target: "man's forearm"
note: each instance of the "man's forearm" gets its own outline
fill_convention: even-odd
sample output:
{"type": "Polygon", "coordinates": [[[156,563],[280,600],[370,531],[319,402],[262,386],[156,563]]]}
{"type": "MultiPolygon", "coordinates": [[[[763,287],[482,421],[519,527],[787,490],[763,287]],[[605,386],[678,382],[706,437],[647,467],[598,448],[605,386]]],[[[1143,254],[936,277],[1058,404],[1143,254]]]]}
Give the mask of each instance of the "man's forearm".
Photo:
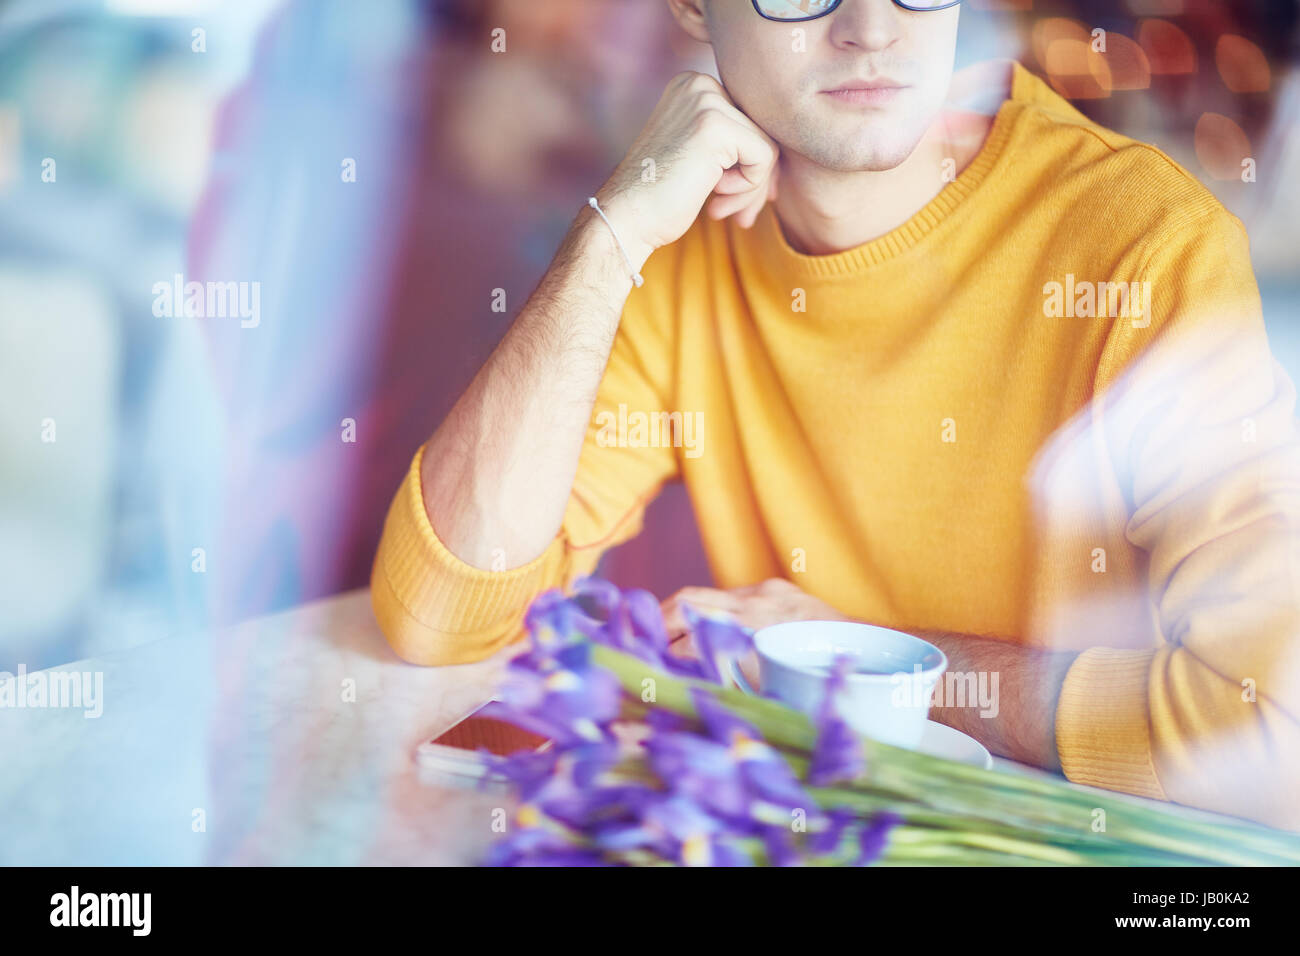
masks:
{"type": "Polygon", "coordinates": [[[1064,679],[1077,654],[1023,646],[990,638],[948,634],[921,633],[917,635],[937,645],[948,657],[948,673],[986,675],[987,686],[997,689],[996,707],[985,709],[970,700],[955,702],[944,695],[931,710],[932,718],[976,738],[995,754],[1053,770],[1061,769],[1054,730],[1056,710],[1064,679]],[[994,710],[994,715],[980,716],[994,710]]]}
{"type": "Polygon", "coordinates": [[[772,193],[772,174],[778,155],[777,145],[734,105],[717,79],[689,70],[673,78],[627,155],[597,195],[609,226],[591,208],[583,208],[553,264],[503,340],[425,448],[421,471],[422,496],[431,524],[442,543],[462,561],[485,570],[518,568],[542,554],[560,529],[576,473],[587,426],[633,278],[654,250],[680,239],[708,201],[714,217],[733,215],[744,226],[751,226],[772,193]]]}
{"type": "MultiPolygon", "coordinates": [[[[434,530],[448,550],[467,563],[481,569],[521,567],[543,552],[559,530],[576,472],[586,428],[632,280],[612,233],[592,211],[585,208],[573,225],[550,268],[508,332],[425,447],[421,477],[425,507],[434,530]]],[[[643,263],[647,250],[632,250],[643,263]]]]}

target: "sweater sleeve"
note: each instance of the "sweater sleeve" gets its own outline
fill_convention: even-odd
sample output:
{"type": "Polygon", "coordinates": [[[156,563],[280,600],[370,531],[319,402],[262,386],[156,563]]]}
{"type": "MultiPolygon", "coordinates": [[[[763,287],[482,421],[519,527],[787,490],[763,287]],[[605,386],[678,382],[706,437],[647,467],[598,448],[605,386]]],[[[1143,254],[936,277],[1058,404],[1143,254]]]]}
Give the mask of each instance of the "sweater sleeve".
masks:
{"type": "Polygon", "coordinates": [[[1239,222],[1222,210],[1181,226],[1156,247],[1145,273],[1152,290],[1150,320],[1116,323],[1100,379],[1102,397],[1094,404],[1092,444],[1111,460],[1124,498],[1125,538],[1145,555],[1144,581],[1155,647],[1091,647],[1078,656],[1065,680],[1056,716],[1057,746],[1065,774],[1074,781],[1183,803],[1288,828],[1300,828],[1300,579],[1300,449],[1294,416],[1295,389],[1269,352],[1245,234],[1239,222]]]}
{"type": "Polygon", "coordinates": [[[678,475],[678,462],[672,442],[641,440],[645,436],[618,426],[638,413],[652,417],[665,406],[672,369],[672,348],[667,332],[671,251],[665,248],[652,256],[642,271],[647,283],[629,296],[601,383],[560,532],[542,553],[521,567],[485,571],[462,562],[438,539],[425,510],[420,479],[423,447],[417,452],[389,510],[371,576],[372,607],[381,630],[397,654],[410,662],[427,665],[466,663],[482,659],[523,636],[523,615],[534,597],[546,589],[570,586],[576,579],[594,571],[604,551],[638,534],[645,507],[664,483],[678,475]]]}

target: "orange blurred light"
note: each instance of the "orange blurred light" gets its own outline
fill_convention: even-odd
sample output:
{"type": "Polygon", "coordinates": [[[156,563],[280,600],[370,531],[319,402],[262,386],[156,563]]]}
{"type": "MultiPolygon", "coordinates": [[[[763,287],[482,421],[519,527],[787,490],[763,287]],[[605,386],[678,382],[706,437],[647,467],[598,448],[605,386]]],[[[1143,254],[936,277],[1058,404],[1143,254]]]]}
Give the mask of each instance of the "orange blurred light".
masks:
{"type": "Polygon", "coordinates": [[[1242,181],[1243,161],[1252,158],[1251,144],[1245,133],[1235,121],[1219,113],[1206,112],[1199,118],[1195,131],[1195,150],[1202,167],[1217,181],[1242,181]]]}
{"type": "Polygon", "coordinates": [[[1090,39],[1090,33],[1087,27],[1079,21],[1054,17],[1041,19],[1034,24],[1031,34],[1031,48],[1036,61],[1044,70],[1048,69],[1047,52],[1052,43],[1059,40],[1075,40],[1087,43],[1090,39]]]}
{"type": "MultiPolygon", "coordinates": [[[[1094,53],[1089,62],[1093,68],[1104,68],[1110,89],[1115,91],[1147,89],[1150,85],[1151,68],[1147,56],[1137,42],[1121,34],[1108,32],[1106,36],[1106,49],[1104,53],[1094,53]]],[[[1098,75],[1098,83],[1103,79],[1098,75]]]]}
{"type": "Polygon", "coordinates": [[[1196,72],[1197,58],[1193,43],[1184,31],[1171,22],[1157,19],[1141,20],[1138,27],[1138,43],[1148,59],[1151,75],[1180,75],[1196,72]]]}
{"type": "Polygon", "coordinates": [[[1216,65],[1226,87],[1231,91],[1237,93],[1264,92],[1269,89],[1271,82],[1271,70],[1266,56],[1258,46],[1244,37],[1226,34],[1218,39],[1215,51],[1216,65]]]}
{"type": "Polygon", "coordinates": [[[1045,57],[1045,67],[1050,84],[1063,96],[1069,99],[1095,99],[1109,96],[1112,85],[1110,69],[1102,56],[1092,50],[1090,42],[1071,38],[1056,39],[1048,46],[1045,57]]]}

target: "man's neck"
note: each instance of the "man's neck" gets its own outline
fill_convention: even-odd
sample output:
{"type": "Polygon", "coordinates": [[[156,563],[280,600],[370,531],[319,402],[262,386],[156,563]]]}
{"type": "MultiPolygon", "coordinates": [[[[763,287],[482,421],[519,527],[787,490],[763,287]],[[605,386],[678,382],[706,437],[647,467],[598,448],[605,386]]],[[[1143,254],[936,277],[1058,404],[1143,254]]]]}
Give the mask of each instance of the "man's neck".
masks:
{"type": "Polygon", "coordinates": [[[917,213],[942,189],[943,148],[922,141],[905,162],[893,169],[877,172],[840,172],[823,168],[798,155],[781,155],[775,210],[788,243],[799,252],[811,255],[826,255],[852,248],[892,231],[917,213]]]}
{"type": "MultiPolygon", "coordinates": [[[[801,156],[787,153],[781,154],[775,211],[787,242],[797,251],[810,255],[827,255],[850,249],[884,235],[911,219],[976,157],[993,125],[994,115],[947,108],[936,119],[910,156],[896,168],[877,172],[842,172],[826,169],[801,156]]],[[[972,68],[954,77],[954,94],[961,83],[993,84],[1009,93],[1010,71],[1006,65],[986,64],[977,75],[972,68]]],[[[970,96],[969,88],[961,88],[961,102],[970,96]]]]}

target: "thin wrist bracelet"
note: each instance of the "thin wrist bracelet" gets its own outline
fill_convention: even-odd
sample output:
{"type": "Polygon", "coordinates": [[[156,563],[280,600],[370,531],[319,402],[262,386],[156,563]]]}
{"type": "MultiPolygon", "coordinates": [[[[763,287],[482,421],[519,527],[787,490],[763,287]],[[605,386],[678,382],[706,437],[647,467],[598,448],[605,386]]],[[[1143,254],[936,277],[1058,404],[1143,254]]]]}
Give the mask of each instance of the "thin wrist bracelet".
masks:
{"type": "Polygon", "coordinates": [[[642,275],[633,266],[630,257],[620,237],[599,205],[595,196],[589,198],[588,204],[600,217],[606,224],[614,238],[632,276],[632,280],[635,287],[641,287],[644,282],[642,275]]]}

